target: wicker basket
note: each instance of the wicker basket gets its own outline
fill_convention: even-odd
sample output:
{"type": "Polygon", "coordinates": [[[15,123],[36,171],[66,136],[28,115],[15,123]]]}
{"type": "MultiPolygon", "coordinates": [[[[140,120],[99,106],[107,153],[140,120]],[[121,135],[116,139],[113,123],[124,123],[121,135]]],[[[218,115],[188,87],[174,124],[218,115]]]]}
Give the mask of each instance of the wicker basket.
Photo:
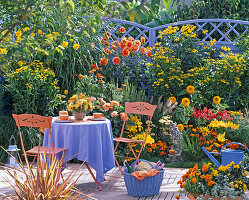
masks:
{"type": "MultiPolygon", "coordinates": [[[[126,171],[123,172],[124,176],[124,179],[125,183],[128,193],[129,196],[139,197],[148,196],[158,195],[160,190],[161,185],[163,180],[164,174],[164,169],[163,169],[159,171],[159,173],[155,176],[150,177],[146,177],[142,180],[139,180],[126,171]]],[[[133,163],[131,167],[133,168],[134,164],[138,162],[143,161],[149,163],[154,169],[154,166],[149,162],[145,160],[139,159],[133,163]]]]}

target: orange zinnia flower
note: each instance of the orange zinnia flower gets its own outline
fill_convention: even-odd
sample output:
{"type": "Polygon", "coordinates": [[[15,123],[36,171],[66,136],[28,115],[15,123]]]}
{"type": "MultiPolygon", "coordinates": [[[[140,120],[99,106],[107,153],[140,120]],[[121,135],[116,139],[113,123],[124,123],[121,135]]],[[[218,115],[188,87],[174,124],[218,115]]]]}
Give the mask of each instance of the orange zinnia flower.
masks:
{"type": "Polygon", "coordinates": [[[126,47],[126,48],[123,49],[121,53],[122,53],[123,56],[128,56],[130,53],[130,49],[126,47]]]}
{"type": "Polygon", "coordinates": [[[136,45],[141,46],[141,42],[139,40],[135,40],[134,43],[136,45]]]}
{"type": "Polygon", "coordinates": [[[121,33],[125,33],[126,29],[123,27],[121,27],[120,30],[121,33]]]}
{"type": "Polygon", "coordinates": [[[126,46],[126,43],[128,42],[122,42],[121,41],[120,46],[123,50],[126,46]]]}
{"type": "Polygon", "coordinates": [[[147,51],[148,50],[144,47],[141,47],[140,50],[142,54],[145,54],[147,51]]]}
{"type": "Polygon", "coordinates": [[[130,37],[129,36],[128,41],[130,41],[134,42],[134,38],[132,37],[130,37]]]}
{"type": "Polygon", "coordinates": [[[133,46],[133,42],[132,41],[128,41],[126,44],[127,47],[131,48],[133,46]]]}
{"type": "Polygon", "coordinates": [[[104,57],[104,59],[103,57],[100,61],[100,65],[104,65],[103,66],[107,65],[108,61],[108,59],[104,57]]]}
{"type": "Polygon", "coordinates": [[[82,79],[83,77],[82,73],[81,75],[80,73],[78,76],[79,79],[82,79]]]}
{"type": "Polygon", "coordinates": [[[146,38],[142,36],[141,37],[141,42],[143,45],[146,41],[146,38]]]}
{"type": "Polygon", "coordinates": [[[134,44],[132,48],[133,51],[136,52],[139,50],[139,46],[135,44],[134,44]]]}
{"type": "Polygon", "coordinates": [[[152,55],[152,53],[149,49],[147,52],[147,57],[151,57],[152,55]]]}
{"type": "Polygon", "coordinates": [[[120,62],[120,58],[118,57],[114,57],[112,60],[112,61],[114,65],[118,65],[120,62]]]}

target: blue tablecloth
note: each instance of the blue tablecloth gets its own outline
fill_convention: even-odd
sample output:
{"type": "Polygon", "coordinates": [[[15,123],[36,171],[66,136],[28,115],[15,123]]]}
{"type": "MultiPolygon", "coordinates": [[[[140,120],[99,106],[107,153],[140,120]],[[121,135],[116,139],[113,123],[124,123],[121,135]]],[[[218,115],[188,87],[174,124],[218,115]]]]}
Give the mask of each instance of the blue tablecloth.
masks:
{"type": "MultiPolygon", "coordinates": [[[[53,121],[52,124],[52,136],[53,142],[55,147],[59,147],[68,148],[65,156],[65,160],[70,159],[77,158],[78,160],[85,161],[96,171],[96,178],[99,183],[103,182],[104,178],[104,174],[115,166],[114,155],[113,137],[112,133],[111,122],[107,119],[104,121],[90,121],[67,123],[60,123],[53,121]]],[[[49,133],[47,129],[45,131],[43,145],[44,146],[50,145],[49,133]]]]}

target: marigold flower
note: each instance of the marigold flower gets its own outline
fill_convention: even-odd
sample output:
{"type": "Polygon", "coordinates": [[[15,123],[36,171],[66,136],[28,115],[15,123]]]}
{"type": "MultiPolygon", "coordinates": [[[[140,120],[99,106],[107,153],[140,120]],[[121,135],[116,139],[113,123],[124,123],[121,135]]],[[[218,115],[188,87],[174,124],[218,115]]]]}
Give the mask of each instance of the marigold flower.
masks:
{"type": "Polygon", "coordinates": [[[152,53],[149,49],[147,52],[147,57],[151,57],[152,55],[152,53]]]}
{"type": "Polygon", "coordinates": [[[152,152],[152,148],[150,148],[149,147],[148,152],[152,152]]]}
{"type": "Polygon", "coordinates": [[[146,41],[146,38],[142,36],[141,37],[141,42],[143,45],[146,41]]]}
{"type": "Polygon", "coordinates": [[[176,98],[173,96],[172,96],[168,98],[168,101],[171,101],[173,105],[176,101],[176,98]]]}
{"type": "Polygon", "coordinates": [[[112,60],[112,61],[114,65],[118,65],[120,62],[120,58],[118,57],[114,57],[112,60]]]}
{"type": "Polygon", "coordinates": [[[108,61],[108,59],[104,57],[100,60],[100,65],[104,65],[103,66],[107,65],[108,61]]]}
{"type": "Polygon", "coordinates": [[[120,28],[120,33],[125,33],[126,29],[123,27],[120,28]]]}
{"type": "Polygon", "coordinates": [[[62,45],[65,49],[68,45],[69,44],[65,41],[64,42],[63,40],[62,45]]]}
{"type": "Polygon", "coordinates": [[[22,32],[23,31],[20,30],[16,31],[15,35],[18,37],[21,37],[22,33],[22,32]]]}
{"type": "Polygon", "coordinates": [[[194,177],[193,176],[192,181],[194,184],[197,183],[197,179],[194,177]]]}
{"type": "Polygon", "coordinates": [[[20,67],[21,65],[22,67],[23,63],[22,61],[18,61],[17,63],[20,67]]]}
{"type": "Polygon", "coordinates": [[[221,102],[221,98],[219,96],[215,96],[213,99],[213,103],[215,104],[219,104],[221,102]]]}
{"type": "Polygon", "coordinates": [[[194,86],[190,85],[186,88],[186,91],[190,94],[194,93],[195,89],[194,90],[194,86]]]}
{"type": "Polygon", "coordinates": [[[181,102],[182,105],[186,107],[188,107],[190,104],[190,100],[187,98],[183,98],[181,102]]]}
{"type": "Polygon", "coordinates": [[[140,50],[141,53],[144,54],[148,51],[147,50],[145,47],[141,47],[140,50]]]}
{"type": "Polygon", "coordinates": [[[209,167],[208,163],[207,165],[206,163],[204,166],[203,164],[202,171],[207,172],[209,167]]]}
{"type": "Polygon", "coordinates": [[[175,195],[175,198],[178,200],[181,198],[177,195],[175,195]]]}
{"type": "Polygon", "coordinates": [[[68,90],[64,90],[64,94],[67,95],[68,94],[68,90]]]}
{"type": "Polygon", "coordinates": [[[178,124],[177,127],[179,130],[180,131],[182,131],[184,128],[182,124],[178,124]]]}
{"type": "Polygon", "coordinates": [[[79,44],[74,44],[73,47],[76,51],[77,50],[79,49],[79,44]]]}
{"type": "Polygon", "coordinates": [[[164,151],[161,151],[160,154],[162,156],[166,154],[164,151]]]}

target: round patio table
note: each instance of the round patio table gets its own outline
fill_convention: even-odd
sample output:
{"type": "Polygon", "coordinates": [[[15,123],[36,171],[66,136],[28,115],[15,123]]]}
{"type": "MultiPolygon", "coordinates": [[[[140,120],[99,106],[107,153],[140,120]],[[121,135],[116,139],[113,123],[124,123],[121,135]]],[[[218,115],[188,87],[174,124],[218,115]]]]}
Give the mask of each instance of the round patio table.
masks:
{"type": "MultiPolygon", "coordinates": [[[[85,161],[96,171],[96,178],[98,183],[102,183],[104,179],[104,174],[108,171],[115,167],[114,154],[114,150],[112,130],[111,124],[110,120],[106,119],[103,121],[93,121],[89,120],[77,121],[75,120],[71,123],[60,123],[55,120],[59,118],[54,118],[52,124],[52,137],[53,143],[55,147],[59,147],[68,148],[66,152],[64,160],[70,160],[76,157],[78,160],[85,161]]],[[[46,128],[44,135],[43,146],[51,146],[50,141],[48,130],[46,128]]]]}

